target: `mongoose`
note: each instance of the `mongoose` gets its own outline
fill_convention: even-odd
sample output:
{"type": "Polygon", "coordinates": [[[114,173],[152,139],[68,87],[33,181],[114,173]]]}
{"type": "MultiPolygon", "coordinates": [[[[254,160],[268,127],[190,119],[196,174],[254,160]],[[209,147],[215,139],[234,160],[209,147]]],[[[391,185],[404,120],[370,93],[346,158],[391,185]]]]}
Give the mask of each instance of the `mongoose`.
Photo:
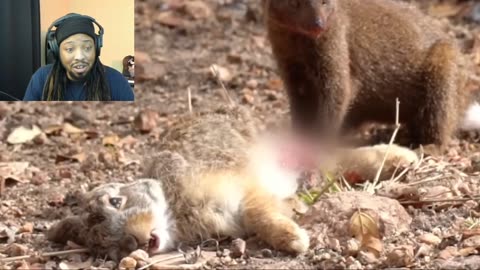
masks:
{"type": "MultiPolygon", "coordinates": [[[[395,121],[396,97],[400,100],[400,122],[405,125],[410,135],[411,146],[422,144],[432,144],[445,145],[458,128],[468,106],[470,93],[463,90],[467,77],[462,67],[467,63],[456,44],[441,28],[438,23],[413,6],[399,1],[381,0],[263,0],[263,6],[266,26],[273,53],[288,94],[293,127],[311,134],[332,135],[343,129],[356,127],[365,121],[389,123],[395,121]]],[[[480,122],[480,114],[477,118],[476,124],[480,122]]],[[[479,109],[478,103],[471,104],[479,109]]]]}
{"type": "MultiPolygon", "coordinates": [[[[50,227],[46,237],[52,241],[65,243],[69,240],[85,246],[98,256],[108,255],[116,261],[137,249],[145,249],[151,254],[162,253],[177,248],[180,243],[194,245],[208,239],[220,236],[245,237],[255,234],[273,248],[294,254],[304,253],[309,247],[310,241],[307,232],[296,223],[292,203],[299,185],[298,180],[303,168],[292,159],[302,160],[294,154],[299,148],[298,143],[281,135],[259,134],[247,110],[241,107],[233,108],[222,107],[209,112],[182,116],[164,133],[154,154],[145,158],[144,175],[131,183],[106,183],[82,195],[79,215],[68,217],[50,227]],[[283,163],[286,154],[291,162],[283,163]],[[286,145],[286,153],[281,149],[286,145]]],[[[357,154],[353,151],[346,152],[352,164],[341,164],[347,166],[361,164],[354,158],[363,159],[370,154],[362,150],[357,154]]],[[[367,168],[355,169],[361,176],[378,167],[382,160],[377,158],[377,162],[362,162],[367,168]]],[[[409,162],[414,159],[393,146],[391,157],[409,162]]],[[[373,159],[383,146],[370,150],[373,159]]]]}

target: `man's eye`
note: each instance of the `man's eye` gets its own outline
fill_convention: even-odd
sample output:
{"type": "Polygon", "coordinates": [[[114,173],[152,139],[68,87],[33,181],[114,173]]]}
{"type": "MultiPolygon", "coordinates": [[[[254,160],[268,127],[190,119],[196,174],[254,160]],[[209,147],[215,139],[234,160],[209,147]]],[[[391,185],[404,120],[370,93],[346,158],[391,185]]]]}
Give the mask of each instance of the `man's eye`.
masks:
{"type": "Polygon", "coordinates": [[[112,197],[109,199],[109,203],[114,207],[119,210],[122,205],[123,199],[122,197],[112,197]]]}
{"type": "Polygon", "coordinates": [[[87,51],[90,51],[92,48],[92,46],[88,46],[84,49],[87,51]]]}
{"type": "Polygon", "coordinates": [[[66,48],[67,53],[68,52],[72,52],[74,50],[71,48],[66,48]]]}

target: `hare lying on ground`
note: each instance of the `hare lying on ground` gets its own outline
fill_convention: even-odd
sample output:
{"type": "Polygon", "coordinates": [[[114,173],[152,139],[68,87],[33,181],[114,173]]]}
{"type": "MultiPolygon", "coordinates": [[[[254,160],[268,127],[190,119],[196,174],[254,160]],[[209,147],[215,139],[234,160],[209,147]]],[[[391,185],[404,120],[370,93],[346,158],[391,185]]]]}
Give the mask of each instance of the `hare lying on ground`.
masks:
{"type": "Polygon", "coordinates": [[[176,248],[181,243],[191,243],[221,236],[242,237],[254,234],[276,249],[293,254],[304,253],[309,247],[309,236],[292,218],[293,212],[286,199],[292,198],[297,189],[297,181],[302,168],[294,166],[283,166],[280,160],[282,142],[272,137],[260,139],[247,112],[239,106],[233,109],[221,108],[212,113],[186,116],[173,125],[164,135],[157,154],[146,159],[145,178],[128,184],[110,183],[100,186],[85,194],[82,200],[83,214],[67,218],[51,227],[47,234],[49,240],[64,243],[69,240],[86,246],[99,255],[107,255],[116,260],[128,255],[131,251],[142,248],[153,254],[176,248]]]}

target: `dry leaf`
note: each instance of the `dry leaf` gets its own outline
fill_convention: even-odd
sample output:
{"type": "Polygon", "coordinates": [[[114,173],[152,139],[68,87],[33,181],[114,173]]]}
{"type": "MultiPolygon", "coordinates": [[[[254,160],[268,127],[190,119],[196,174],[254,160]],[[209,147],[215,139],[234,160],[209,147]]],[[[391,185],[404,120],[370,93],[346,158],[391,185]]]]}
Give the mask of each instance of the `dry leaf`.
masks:
{"type": "Polygon", "coordinates": [[[87,260],[83,262],[73,262],[63,261],[59,263],[59,269],[64,270],[81,269],[85,269],[90,267],[91,265],[92,267],[93,259],[92,257],[89,257],[88,260],[87,260]]]}
{"type": "Polygon", "coordinates": [[[12,175],[17,176],[23,174],[28,167],[29,166],[29,162],[0,162],[0,175],[4,176],[6,178],[12,175]]]}
{"type": "Polygon", "coordinates": [[[56,156],[56,158],[55,163],[59,163],[65,161],[82,162],[86,160],[87,156],[85,153],[79,153],[71,156],[61,155],[60,154],[56,156]]]}
{"type": "Polygon", "coordinates": [[[465,239],[471,237],[471,236],[480,235],[480,228],[475,228],[477,229],[467,229],[462,232],[462,237],[465,239]]]}
{"type": "Polygon", "coordinates": [[[350,231],[358,240],[362,241],[363,238],[368,237],[373,237],[378,238],[380,237],[379,228],[378,224],[376,222],[373,217],[366,213],[359,210],[355,212],[352,216],[350,220],[350,231]]]}
{"type": "Polygon", "coordinates": [[[477,235],[470,237],[464,240],[463,243],[463,247],[469,247],[480,248],[480,235],[477,235]]]}
{"type": "Polygon", "coordinates": [[[418,240],[421,242],[432,245],[437,245],[441,243],[441,239],[437,236],[431,233],[427,233],[418,237],[418,240]]]}
{"type": "Polygon", "coordinates": [[[208,18],[212,16],[212,11],[210,7],[203,1],[188,1],[186,2],[185,2],[183,7],[184,11],[192,17],[197,20],[200,19],[204,19],[208,18]]]}
{"type": "Polygon", "coordinates": [[[155,17],[155,21],[161,24],[168,26],[180,28],[184,28],[188,26],[189,22],[186,20],[178,16],[175,12],[171,11],[164,11],[166,12],[161,12],[155,17]]]}
{"type": "Polygon", "coordinates": [[[113,146],[118,145],[116,144],[120,141],[120,137],[119,139],[118,135],[111,135],[104,137],[102,140],[102,144],[105,146],[109,145],[113,146]]]}
{"type": "Polygon", "coordinates": [[[41,129],[35,125],[30,129],[22,126],[21,126],[15,129],[14,130],[7,138],[7,142],[11,144],[20,144],[25,143],[34,139],[34,138],[42,133],[41,129]]]}
{"type": "Polygon", "coordinates": [[[75,134],[82,133],[85,132],[81,129],[72,125],[69,123],[65,123],[63,126],[63,131],[68,134],[75,134]]]}
{"type": "Polygon", "coordinates": [[[476,249],[478,248],[474,247],[465,247],[467,248],[463,248],[459,250],[458,249],[458,254],[461,256],[465,257],[470,255],[475,254],[477,253],[476,249]]]}
{"type": "Polygon", "coordinates": [[[382,241],[378,238],[377,237],[367,236],[368,237],[364,237],[362,243],[362,249],[366,251],[370,252],[373,254],[378,258],[383,250],[383,245],[382,241]]]}
{"type": "Polygon", "coordinates": [[[60,133],[63,129],[64,128],[60,125],[52,125],[54,126],[50,126],[45,129],[44,128],[44,133],[48,135],[55,134],[55,135],[59,135],[60,133]]]}

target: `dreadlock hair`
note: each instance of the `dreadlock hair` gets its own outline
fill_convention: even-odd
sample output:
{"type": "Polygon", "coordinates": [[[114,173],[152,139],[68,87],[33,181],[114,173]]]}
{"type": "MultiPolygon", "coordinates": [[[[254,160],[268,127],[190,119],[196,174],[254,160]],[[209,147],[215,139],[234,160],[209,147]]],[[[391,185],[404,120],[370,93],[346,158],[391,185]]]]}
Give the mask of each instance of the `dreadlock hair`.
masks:
{"type": "MultiPolygon", "coordinates": [[[[105,77],[105,69],[103,65],[97,57],[86,79],[86,100],[93,101],[107,101],[111,100],[111,93],[105,77]]],[[[51,71],[47,78],[46,82],[43,89],[42,100],[52,101],[53,100],[59,101],[64,99],[64,95],[66,90],[67,80],[66,71],[58,58],[54,63],[51,71]]]]}

